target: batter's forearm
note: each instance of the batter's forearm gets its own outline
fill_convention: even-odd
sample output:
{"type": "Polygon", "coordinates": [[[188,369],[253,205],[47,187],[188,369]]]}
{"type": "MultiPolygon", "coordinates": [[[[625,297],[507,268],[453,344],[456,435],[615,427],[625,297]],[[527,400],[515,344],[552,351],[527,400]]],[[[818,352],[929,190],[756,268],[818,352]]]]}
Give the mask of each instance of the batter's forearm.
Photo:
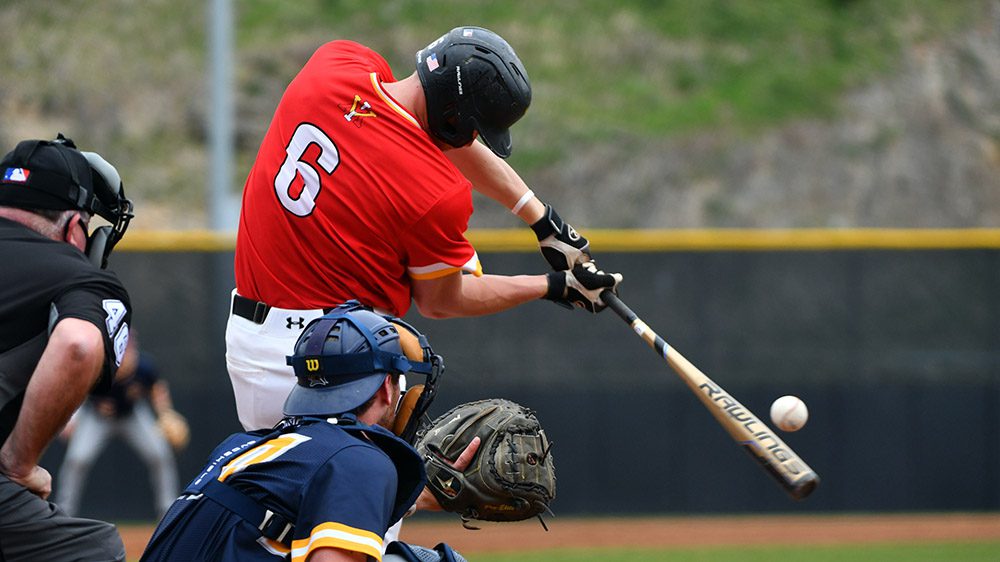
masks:
{"type": "Polygon", "coordinates": [[[516,276],[486,275],[479,277],[457,274],[433,283],[423,283],[414,287],[414,298],[421,315],[432,318],[469,317],[486,315],[500,312],[530,301],[544,297],[548,289],[548,281],[545,275],[520,275],[516,276]]]}
{"type": "MultiPolygon", "coordinates": [[[[450,150],[445,153],[472,184],[477,191],[510,209],[514,209],[529,190],[528,186],[511,166],[507,162],[493,154],[489,149],[480,143],[476,142],[462,149],[450,150]]],[[[529,197],[521,205],[515,214],[527,224],[532,224],[542,217],[545,211],[544,204],[536,197],[529,197]]]]}

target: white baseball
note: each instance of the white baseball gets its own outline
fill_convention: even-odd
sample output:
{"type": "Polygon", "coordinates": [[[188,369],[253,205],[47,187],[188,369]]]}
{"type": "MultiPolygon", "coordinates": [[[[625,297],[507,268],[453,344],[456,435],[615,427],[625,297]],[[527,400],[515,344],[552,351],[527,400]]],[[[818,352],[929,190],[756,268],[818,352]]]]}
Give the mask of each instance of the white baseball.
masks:
{"type": "Polygon", "coordinates": [[[799,430],[805,425],[808,419],[808,409],[804,402],[796,396],[787,395],[779,398],[772,403],[770,410],[771,419],[774,424],[783,431],[792,432],[799,430]]]}

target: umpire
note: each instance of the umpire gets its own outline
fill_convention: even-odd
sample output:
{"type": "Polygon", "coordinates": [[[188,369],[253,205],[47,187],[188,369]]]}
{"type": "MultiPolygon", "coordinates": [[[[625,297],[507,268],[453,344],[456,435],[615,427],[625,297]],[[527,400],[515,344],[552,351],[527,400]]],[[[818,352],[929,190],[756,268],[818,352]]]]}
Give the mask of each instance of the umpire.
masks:
{"type": "Polygon", "coordinates": [[[25,140],[0,160],[0,335],[0,495],[0,561],[125,560],[124,545],[113,524],[70,517],[46,499],[51,491],[51,475],[37,464],[43,452],[95,384],[109,384],[127,345],[131,310],[127,292],[113,273],[102,270],[113,247],[124,233],[132,216],[132,203],[125,198],[118,171],[96,153],[79,151],[71,140],[60,135],[55,141],[25,140]],[[111,223],[89,232],[88,225],[95,214],[111,223]]]}

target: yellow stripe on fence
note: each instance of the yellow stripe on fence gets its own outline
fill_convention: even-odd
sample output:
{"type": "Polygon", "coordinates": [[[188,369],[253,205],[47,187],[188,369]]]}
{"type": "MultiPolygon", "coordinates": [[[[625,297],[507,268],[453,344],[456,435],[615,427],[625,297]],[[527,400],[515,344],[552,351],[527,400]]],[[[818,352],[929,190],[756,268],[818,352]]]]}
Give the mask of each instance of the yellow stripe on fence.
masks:
{"type": "MultiPolygon", "coordinates": [[[[665,230],[594,229],[581,231],[590,241],[594,252],[729,251],[851,250],[856,249],[1000,249],[1000,229],[693,229],[665,230]]],[[[142,252],[231,251],[235,246],[235,233],[200,231],[143,231],[129,232],[117,248],[122,250],[142,252]]],[[[537,252],[537,242],[529,228],[513,229],[473,229],[467,235],[478,252],[537,252]]]]}

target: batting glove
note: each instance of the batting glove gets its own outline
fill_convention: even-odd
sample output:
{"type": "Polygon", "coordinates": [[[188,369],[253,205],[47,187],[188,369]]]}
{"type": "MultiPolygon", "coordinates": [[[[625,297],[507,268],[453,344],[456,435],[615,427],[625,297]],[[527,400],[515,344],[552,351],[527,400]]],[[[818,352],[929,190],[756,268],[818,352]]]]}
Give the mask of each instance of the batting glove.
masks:
{"type": "Polygon", "coordinates": [[[584,263],[575,265],[570,271],[559,271],[548,273],[548,291],[544,298],[554,301],[558,304],[573,304],[594,313],[598,313],[606,307],[599,295],[605,290],[617,291],[617,286],[623,279],[622,275],[618,273],[610,274],[598,269],[593,260],[584,263]]]}
{"type": "Polygon", "coordinates": [[[590,260],[589,249],[589,241],[578,233],[572,226],[565,222],[561,218],[550,205],[546,205],[546,211],[542,218],[530,226],[537,236],[542,255],[556,271],[570,270],[573,266],[590,260]]]}

